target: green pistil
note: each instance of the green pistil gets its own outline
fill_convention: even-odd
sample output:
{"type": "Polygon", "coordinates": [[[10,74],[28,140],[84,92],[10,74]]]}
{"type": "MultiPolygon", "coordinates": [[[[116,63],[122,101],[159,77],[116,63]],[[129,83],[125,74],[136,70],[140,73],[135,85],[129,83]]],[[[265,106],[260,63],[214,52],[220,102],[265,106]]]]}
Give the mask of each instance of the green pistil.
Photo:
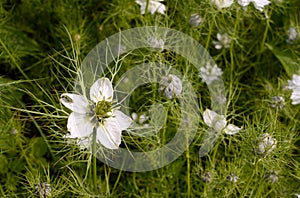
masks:
{"type": "Polygon", "coordinates": [[[111,102],[110,102],[103,100],[101,101],[99,101],[96,106],[94,110],[96,115],[99,120],[103,120],[101,119],[109,117],[109,114],[107,113],[111,112],[112,108],[112,106],[111,102]]]}

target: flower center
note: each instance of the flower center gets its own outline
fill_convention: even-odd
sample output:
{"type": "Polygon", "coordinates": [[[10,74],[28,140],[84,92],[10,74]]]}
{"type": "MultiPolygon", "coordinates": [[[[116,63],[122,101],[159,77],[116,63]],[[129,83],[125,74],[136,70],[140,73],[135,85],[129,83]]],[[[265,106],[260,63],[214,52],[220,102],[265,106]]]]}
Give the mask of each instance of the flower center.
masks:
{"type": "Polygon", "coordinates": [[[98,119],[101,120],[104,118],[106,118],[110,117],[110,114],[109,114],[112,110],[112,106],[111,102],[110,102],[103,100],[97,103],[95,108],[94,111],[98,119]]]}

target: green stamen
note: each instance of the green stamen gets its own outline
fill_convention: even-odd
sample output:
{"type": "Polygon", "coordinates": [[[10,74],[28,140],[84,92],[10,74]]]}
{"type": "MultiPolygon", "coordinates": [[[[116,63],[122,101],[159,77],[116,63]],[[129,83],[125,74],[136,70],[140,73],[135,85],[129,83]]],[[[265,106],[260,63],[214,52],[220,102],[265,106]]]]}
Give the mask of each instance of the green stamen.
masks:
{"type": "Polygon", "coordinates": [[[96,106],[94,110],[97,117],[97,118],[101,120],[101,119],[109,117],[109,114],[107,113],[111,112],[112,108],[112,106],[111,102],[110,102],[103,100],[101,101],[99,101],[96,106]]]}

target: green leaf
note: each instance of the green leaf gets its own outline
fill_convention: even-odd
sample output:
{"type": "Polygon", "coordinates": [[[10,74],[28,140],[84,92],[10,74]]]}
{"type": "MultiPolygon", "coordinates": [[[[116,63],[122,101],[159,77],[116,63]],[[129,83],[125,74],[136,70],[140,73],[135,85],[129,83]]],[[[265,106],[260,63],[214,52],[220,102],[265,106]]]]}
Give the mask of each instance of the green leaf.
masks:
{"type": "Polygon", "coordinates": [[[287,48],[289,49],[280,50],[282,49],[275,48],[269,45],[268,46],[269,48],[281,63],[283,66],[287,74],[288,74],[291,78],[293,74],[298,74],[300,71],[300,52],[287,48]]]}

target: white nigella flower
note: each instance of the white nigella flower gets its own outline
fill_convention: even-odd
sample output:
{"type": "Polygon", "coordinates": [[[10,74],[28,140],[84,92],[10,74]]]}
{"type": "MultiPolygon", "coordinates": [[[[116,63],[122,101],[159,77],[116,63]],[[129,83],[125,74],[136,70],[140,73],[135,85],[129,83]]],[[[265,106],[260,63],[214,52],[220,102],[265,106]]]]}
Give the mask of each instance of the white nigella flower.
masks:
{"type": "Polygon", "coordinates": [[[229,181],[234,183],[238,182],[238,176],[237,176],[233,173],[231,174],[226,178],[229,180],[229,181]]]}
{"type": "Polygon", "coordinates": [[[172,98],[177,96],[181,94],[182,90],[182,83],[180,79],[176,76],[172,74],[169,74],[169,75],[163,78],[162,79],[159,83],[159,91],[163,92],[164,96],[169,99],[173,99],[172,98]]]}
{"type": "MultiPolygon", "coordinates": [[[[107,148],[112,149],[118,149],[121,142],[121,134],[122,130],[126,130],[131,124],[132,120],[126,115],[112,106],[113,94],[113,89],[112,84],[109,79],[105,78],[101,78],[96,81],[90,88],[90,103],[85,96],[75,94],[71,94],[67,93],[61,95],[61,100],[62,104],[68,108],[73,111],[70,115],[68,119],[67,127],[70,134],[65,137],[70,138],[85,138],[91,136],[93,133],[93,129],[96,128],[96,140],[100,143],[107,148]]],[[[82,141],[82,143],[87,145],[88,141],[82,141]]]]}
{"type": "Polygon", "coordinates": [[[238,0],[238,2],[241,6],[245,7],[249,5],[252,2],[257,10],[262,11],[263,11],[263,9],[265,6],[270,4],[271,2],[268,0],[238,0]]]}
{"type": "Polygon", "coordinates": [[[292,99],[292,104],[295,105],[300,104],[300,76],[295,74],[294,73],[292,80],[288,80],[288,84],[289,84],[287,88],[291,90],[292,90],[291,101],[292,99]]]}
{"type": "Polygon", "coordinates": [[[210,172],[206,172],[202,174],[201,175],[201,179],[206,183],[210,183],[212,178],[212,176],[210,172]]]}
{"type": "Polygon", "coordinates": [[[229,48],[231,43],[231,38],[227,35],[229,34],[223,33],[225,34],[217,33],[217,37],[218,41],[213,41],[213,45],[214,44],[216,49],[229,48]]]}
{"type": "Polygon", "coordinates": [[[51,194],[52,188],[50,184],[46,182],[41,183],[40,181],[35,187],[35,191],[36,195],[38,195],[40,197],[47,198],[45,197],[51,196],[51,194]]]}
{"type": "Polygon", "coordinates": [[[270,134],[266,133],[265,133],[261,135],[259,135],[261,136],[254,141],[254,142],[256,145],[256,150],[255,150],[258,155],[264,155],[262,156],[267,157],[276,147],[277,141],[274,137],[273,139],[270,134]]]}
{"type": "Polygon", "coordinates": [[[267,174],[264,176],[264,178],[273,184],[278,181],[278,174],[275,172],[271,172],[267,174]]]}
{"type": "Polygon", "coordinates": [[[272,98],[272,102],[270,104],[271,107],[275,108],[282,109],[285,103],[285,99],[281,96],[273,96],[272,98]]]}
{"type": "Polygon", "coordinates": [[[203,19],[199,14],[195,13],[193,14],[192,14],[190,19],[189,24],[194,27],[198,27],[201,22],[202,24],[203,20],[203,19]]]}
{"type": "Polygon", "coordinates": [[[215,6],[216,4],[216,7],[220,9],[230,7],[233,3],[235,1],[231,0],[211,0],[211,1],[215,6]]]}
{"type": "Polygon", "coordinates": [[[220,79],[220,77],[223,73],[222,71],[216,64],[212,65],[212,64],[208,62],[206,65],[200,68],[200,72],[199,76],[201,77],[203,82],[207,83],[209,85],[214,81],[218,79],[220,79]]]}
{"type": "Polygon", "coordinates": [[[290,26],[288,36],[287,43],[291,43],[297,39],[297,32],[295,28],[291,27],[290,26]]]}
{"type": "Polygon", "coordinates": [[[242,129],[232,124],[228,124],[227,126],[227,122],[224,115],[220,115],[213,111],[208,109],[206,109],[203,114],[203,119],[206,125],[207,125],[210,127],[211,127],[218,132],[225,131],[223,132],[229,135],[233,135],[237,133],[242,129]]]}
{"type": "MultiPolygon", "coordinates": [[[[166,6],[163,4],[159,2],[161,2],[164,0],[149,0],[148,8],[148,12],[151,12],[149,13],[154,14],[156,12],[161,13],[159,14],[164,14],[166,10],[166,6]]],[[[136,0],[135,2],[140,5],[141,13],[142,15],[145,14],[147,4],[147,0],[136,0]]]]}

